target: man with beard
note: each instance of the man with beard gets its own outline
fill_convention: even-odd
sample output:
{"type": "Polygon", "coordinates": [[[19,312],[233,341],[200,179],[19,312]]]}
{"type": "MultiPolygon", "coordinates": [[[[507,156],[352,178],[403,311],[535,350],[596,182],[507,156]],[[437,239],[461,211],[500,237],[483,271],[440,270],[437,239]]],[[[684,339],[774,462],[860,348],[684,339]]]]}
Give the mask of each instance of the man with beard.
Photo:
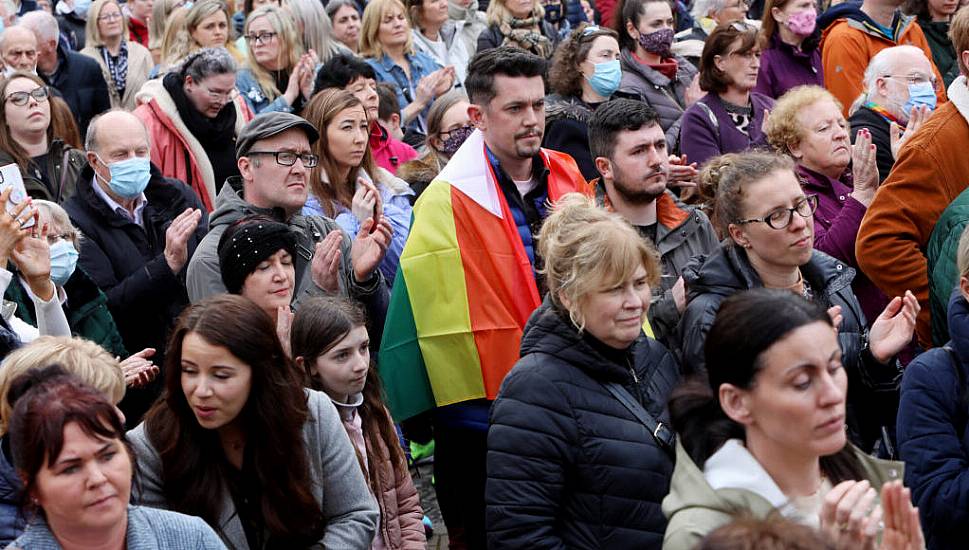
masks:
{"type": "Polygon", "coordinates": [[[589,137],[590,149],[601,178],[595,181],[597,201],[621,215],[658,249],[663,269],[659,288],[653,289],[653,301],[648,312],[648,319],[655,337],[670,347],[675,328],[686,305],[685,292],[681,271],[692,257],[716,250],[718,240],[714,229],[704,212],[682,204],[667,188],[670,178],[670,164],[665,137],[656,112],[645,103],[626,99],[616,99],[599,107],[589,122],[589,137]]]}
{"type": "Polygon", "coordinates": [[[400,421],[433,409],[436,491],[452,547],[485,548],[484,515],[485,458],[489,408],[503,380],[518,359],[524,325],[543,299],[535,274],[541,262],[536,256],[536,236],[552,202],[568,192],[592,193],[571,156],[540,148],[545,126],[544,60],[519,48],[501,47],[480,53],[470,62],[465,85],[470,102],[468,113],[475,129],[421,196],[413,210],[413,222],[396,279],[379,356],[379,367],[392,413],[400,421]]]}
{"type": "Polygon", "coordinates": [[[857,110],[848,118],[853,142],[861,129],[868,129],[877,148],[876,157],[880,183],[887,178],[903,143],[914,134],[935,107],[936,99],[932,91],[933,69],[929,60],[921,49],[908,45],[886,48],[874,56],[865,72],[864,83],[865,91],[857,110]]]}

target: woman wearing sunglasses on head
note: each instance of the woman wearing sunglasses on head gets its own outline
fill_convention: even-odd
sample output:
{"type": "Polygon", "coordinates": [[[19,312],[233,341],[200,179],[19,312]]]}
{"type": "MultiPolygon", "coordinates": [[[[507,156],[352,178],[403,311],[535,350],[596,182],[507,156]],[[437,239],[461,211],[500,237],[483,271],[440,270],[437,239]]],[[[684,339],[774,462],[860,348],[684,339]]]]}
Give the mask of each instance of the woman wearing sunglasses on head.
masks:
{"type": "Polygon", "coordinates": [[[894,425],[901,371],[894,356],[911,341],[919,308],[916,298],[911,292],[893,299],[881,314],[869,324],[851,287],[856,270],[816,249],[814,213],[818,204],[817,195],[805,195],[789,158],[764,153],[727,154],[711,160],[701,173],[701,185],[715,189],[714,222],[725,237],[721,248],[708,256],[695,258],[683,272],[688,303],[680,324],[683,368],[687,372],[705,372],[704,342],[721,304],[726,298],[743,290],[758,287],[785,289],[823,306],[830,314],[838,331],[850,389],[847,398],[847,422],[849,438],[865,452],[870,452],[882,436],[883,428],[891,432],[894,425]]]}

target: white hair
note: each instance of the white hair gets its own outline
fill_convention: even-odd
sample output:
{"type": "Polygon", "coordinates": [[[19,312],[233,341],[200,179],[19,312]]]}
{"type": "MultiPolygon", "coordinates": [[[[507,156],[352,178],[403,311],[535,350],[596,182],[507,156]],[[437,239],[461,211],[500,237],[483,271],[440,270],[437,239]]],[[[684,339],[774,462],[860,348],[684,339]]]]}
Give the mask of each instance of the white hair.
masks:
{"type": "Polygon", "coordinates": [[[863,75],[863,92],[853,103],[848,112],[852,113],[863,104],[868,101],[871,95],[876,89],[878,79],[894,73],[897,69],[900,57],[903,53],[917,54],[925,58],[925,54],[920,48],[910,45],[902,45],[883,49],[872,57],[863,75]]]}
{"type": "Polygon", "coordinates": [[[59,29],[57,21],[51,14],[41,10],[36,10],[27,13],[20,18],[19,24],[31,30],[37,37],[39,43],[44,43],[52,41],[57,42],[59,37],[59,29]]]}
{"type": "Polygon", "coordinates": [[[711,12],[716,13],[722,11],[726,5],[726,0],[695,0],[690,13],[693,18],[699,22],[700,19],[707,17],[711,12]]]}

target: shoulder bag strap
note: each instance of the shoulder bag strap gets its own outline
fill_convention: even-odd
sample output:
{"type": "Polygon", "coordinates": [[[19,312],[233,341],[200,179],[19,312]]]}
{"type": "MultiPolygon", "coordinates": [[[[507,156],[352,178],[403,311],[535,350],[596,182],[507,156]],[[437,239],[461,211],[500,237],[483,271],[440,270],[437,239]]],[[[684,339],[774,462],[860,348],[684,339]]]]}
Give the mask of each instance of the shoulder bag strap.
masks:
{"type": "Polygon", "coordinates": [[[676,437],[673,431],[666,425],[654,419],[632,395],[620,384],[613,382],[607,382],[602,385],[625,407],[632,413],[634,417],[642,423],[653,436],[660,447],[673,457],[675,453],[675,445],[676,437]]]}

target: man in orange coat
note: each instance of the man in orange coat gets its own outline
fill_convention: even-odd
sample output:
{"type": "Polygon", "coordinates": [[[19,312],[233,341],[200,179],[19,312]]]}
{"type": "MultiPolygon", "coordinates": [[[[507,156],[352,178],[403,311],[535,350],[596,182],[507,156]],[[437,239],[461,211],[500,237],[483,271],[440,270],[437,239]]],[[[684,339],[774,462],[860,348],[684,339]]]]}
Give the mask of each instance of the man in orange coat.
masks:
{"type": "Polygon", "coordinates": [[[916,329],[920,345],[931,346],[930,310],[928,306],[929,282],[924,251],[942,211],[969,185],[969,157],[965,150],[969,137],[969,90],[966,76],[969,70],[969,11],[963,10],[952,19],[950,33],[957,54],[962,75],[950,85],[949,103],[942,105],[921,128],[903,147],[889,176],[879,189],[864,218],[856,240],[856,255],[862,271],[888,296],[902,295],[908,289],[915,293],[922,307],[916,329]]]}
{"type": "MultiPolygon", "coordinates": [[[[883,49],[900,45],[910,45],[920,48],[931,62],[933,57],[926,39],[914,16],[905,16],[898,10],[901,0],[864,0],[861,6],[843,4],[836,7],[822,17],[840,14],[836,20],[825,30],[822,39],[822,60],[826,88],[842,103],[844,116],[848,117],[850,107],[863,91],[864,74],[872,57],[883,49]]],[[[936,93],[939,104],[946,102],[946,93],[942,85],[943,79],[933,62],[932,68],[938,85],[936,93]]]]}

